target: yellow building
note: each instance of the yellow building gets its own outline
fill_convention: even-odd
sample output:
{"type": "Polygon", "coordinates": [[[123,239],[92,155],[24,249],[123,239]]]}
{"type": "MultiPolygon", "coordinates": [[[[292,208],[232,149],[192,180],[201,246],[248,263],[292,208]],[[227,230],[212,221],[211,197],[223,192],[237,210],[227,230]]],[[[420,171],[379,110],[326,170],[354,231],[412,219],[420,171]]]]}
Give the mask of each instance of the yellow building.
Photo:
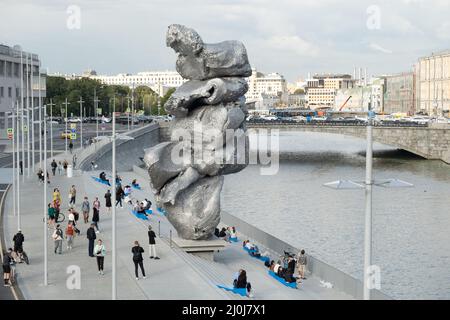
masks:
{"type": "Polygon", "coordinates": [[[415,67],[416,81],[416,110],[417,112],[421,111],[433,116],[448,116],[450,108],[450,51],[444,51],[446,52],[436,53],[426,57],[419,58],[419,60],[415,67]]]}

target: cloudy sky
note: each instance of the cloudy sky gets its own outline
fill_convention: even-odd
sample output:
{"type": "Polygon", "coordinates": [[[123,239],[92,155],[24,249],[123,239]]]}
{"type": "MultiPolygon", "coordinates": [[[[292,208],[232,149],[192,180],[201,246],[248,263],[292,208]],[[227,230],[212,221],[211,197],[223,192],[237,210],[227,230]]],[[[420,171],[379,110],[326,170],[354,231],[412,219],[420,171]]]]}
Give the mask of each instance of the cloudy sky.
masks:
{"type": "Polygon", "coordinates": [[[51,72],[78,73],[90,68],[101,74],[132,73],[149,70],[174,70],[175,55],[165,44],[165,34],[167,26],[172,23],[184,24],[197,30],[206,42],[217,42],[230,39],[241,40],[246,46],[252,66],[263,72],[280,72],[290,81],[314,72],[340,72],[353,73],[354,66],[367,67],[371,75],[409,71],[418,57],[450,48],[450,0],[222,0],[0,0],[0,43],[9,45],[20,44],[24,50],[38,53],[42,60],[42,65],[51,72]],[[77,8],[81,9],[79,30],[76,18],[77,8]]]}

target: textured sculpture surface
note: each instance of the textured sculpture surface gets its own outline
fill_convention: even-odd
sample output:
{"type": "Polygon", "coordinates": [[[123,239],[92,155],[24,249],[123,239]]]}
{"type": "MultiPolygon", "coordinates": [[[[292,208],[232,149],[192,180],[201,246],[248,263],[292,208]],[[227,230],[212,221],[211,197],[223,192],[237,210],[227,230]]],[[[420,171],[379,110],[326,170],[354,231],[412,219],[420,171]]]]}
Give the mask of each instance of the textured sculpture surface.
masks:
{"type": "Polygon", "coordinates": [[[213,233],[220,220],[220,194],[223,183],[223,175],[239,172],[247,166],[248,143],[245,125],[246,110],[244,94],[249,90],[245,77],[251,76],[251,68],[244,45],[238,41],[226,41],[215,44],[205,44],[195,30],[176,24],[168,27],[166,43],[178,53],[176,68],[181,75],[189,80],[175,91],[164,106],[165,110],[175,118],[170,125],[172,134],[171,141],[159,144],[147,150],[144,159],[148,169],[152,189],[155,194],[157,205],[165,210],[167,217],[181,238],[193,240],[208,239],[213,233]]]}

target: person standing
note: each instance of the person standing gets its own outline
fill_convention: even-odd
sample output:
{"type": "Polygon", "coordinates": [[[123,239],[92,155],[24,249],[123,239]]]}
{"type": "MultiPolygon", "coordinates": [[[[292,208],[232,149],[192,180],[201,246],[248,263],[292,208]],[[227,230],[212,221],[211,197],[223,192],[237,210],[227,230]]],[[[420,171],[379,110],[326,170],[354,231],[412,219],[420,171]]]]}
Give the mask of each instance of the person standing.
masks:
{"type": "Polygon", "coordinates": [[[56,254],[58,250],[59,255],[60,254],[62,254],[62,248],[63,236],[63,232],[61,229],[59,224],[58,223],[52,237],[54,241],[55,245],[54,253],[56,254]]]}
{"type": "Polygon", "coordinates": [[[66,232],[67,246],[67,250],[71,250],[73,247],[74,232],[75,232],[73,223],[74,222],[70,221],[69,222],[66,229],[65,234],[66,232]]]}
{"type": "Polygon", "coordinates": [[[54,202],[57,201],[60,203],[61,203],[61,196],[58,188],[55,188],[53,194],[53,200],[54,202]]]}
{"type": "Polygon", "coordinates": [[[98,269],[98,273],[102,275],[104,275],[104,271],[103,273],[104,267],[104,258],[106,254],[106,250],[104,245],[103,244],[101,239],[99,239],[96,246],[95,245],[94,251],[96,256],[98,269]]]}
{"type": "Polygon", "coordinates": [[[99,220],[100,200],[99,202],[98,197],[96,197],[93,203],[93,214],[92,221],[95,226],[97,230],[96,233],[98,233],[100,232],[98,224],[99,220]]]}
{"type": "Polygon", "coordinates": [[[65,176],[67,174],[67,170],[68,164],[67,160],[64,160],[63,163],[63,167],[65,172],[65,176]]]}
{"type": "Polygon", "coordinates": [[[20,175],[23,175],[23,162],[21,159],[19,163],[20,175]]]}
{"type": "Polygon", "coordinates": [[[62,169],[63,167],[61,161],[59,161],[58,164],[57,168],[59,176],[60,175],[62,175],[62,169]]]}
{"type": "Polygon", "coordinates": [[[118,185],[116,189],[116,200],[115,207],[116,205],[116,208],[119,203],[120,205],[121,210],[123,207],[122,201],[124,193],[124,192],[121,185],[118,185]]]}
{"type": "Polygon", "coordinates": [[[74,205],[75,205],[76,199],[76,190],[75,185],[72,185],[69,191],[69,206],[74,205]]]}
{"type": "Polygon", "coordinates": [[[72,163],[74,168],[75,168],[77,160],[77,156],[75,153],[72,158],[72,163]]]}
{"type": "Polygon", "coordinates": [[[145,270],[144,270],[142,253],[144,253],[144,249],[140,246],[138,241],[135,241],[133,246],[131,250],[133,255],[133,260],[135,267],[135,272],[136,280],[139,280],[138,269],[138,265],[140,268],[144,279],[146,279],[145,270]]]}
{"type": "Polygon", "coordinates": [[[96,233],[94,228],[95,224],[93,222],[90,227],[88,229],[86,235],[87,233],[87,239],[89,240],[88,249],[88,253],[90,257],[94,257],[94,243],[96,239],[96,233]]]}
{"type": "Polygon", "coordinates": [[[73,143],[74,142],[70,141],[69,146],[69,150],[72,155],[73,152],[73,143]]]}
{"type": "Polygon", "coordinates": [[[90,202],[89,204],[88,197],[85,196],[82,205],[82,209],[84,221],[85,224],[89,222],[90,202]]]}
{"type": "Polygon", "coordinates": [[[23,251],[23,244],[24,240],[25,240],[21,230],[19,229],[17,234],[13,236],[14,248],[14,252],[18,253],[16,254],[21,254],[23,251]]]}
{"type": "Polygon", "coordinates": [[[55,223],[55,219],[56,211],[52,203],[48,203],[48,222],[49,226],[50,226],[54,227],[55,223]]]}
{"type": "Polygon", "coordinates": [[[108,190],[105,195],[104,198],[105,196],[105,207],[106,207],[108,212],[112,211],[111,210],[112,205],[111,204],[111,198],[112,196],[110,190],[108,190]]]}
{"type": "Polygon", "coordinates": [[[3,254],[2,266],[3,270],[4,285],[5,287],[9,287],[11,285],[10,282],[11,267],[11,263],[13,263],[12,254],[12,249],[10,248],[9,247],[8,251],[3,254]]]}
{"type": "Polygon", "coordinates": [[[298,254],[297,259],[298,271],[301,278],[302,279],[306,279],[305,276],[307,262],[307,258],[305,254],[305,250],[300,250],[302,251],[298,254]]]}
{"type": "Polygon", "coordinates": [[[53,176],[55,176],[56,170],[58,165],[57,164],[55,160],[53,159],[52,163],[51,164],[51,168],[53,176]]]}
{"type": "Polygon", "coordinates": [[[154,259],[158,260],[161,259],[157,256],[156,251],[156,240],[155,242],[156,235],[151,226],[149,224],[148,228],[149,246],[149,251],[150,259],[154,259]]]}

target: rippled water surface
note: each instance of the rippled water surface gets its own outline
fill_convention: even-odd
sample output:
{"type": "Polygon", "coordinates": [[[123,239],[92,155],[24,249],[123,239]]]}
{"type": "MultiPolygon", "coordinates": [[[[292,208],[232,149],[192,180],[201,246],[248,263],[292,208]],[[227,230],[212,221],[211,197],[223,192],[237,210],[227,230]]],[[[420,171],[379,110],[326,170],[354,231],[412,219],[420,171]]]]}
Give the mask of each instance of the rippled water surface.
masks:
{"type": "MultiPolygon", "coordinates": [[[[340,179],[364,180],[365,170],[365,140],[329,134],[298,132],[280,134],[281,163],[277,174],[270,176],[261,175],[259,166],[251,165],[238,174],[226,176],[222,197],[222,208],[293,245],[304,248],[314,256],[354,276],[362,278],[364,226],[364,190],[334,190],[323,187],[324,183],[340,179]]],[[[373,263],[381,267],[382,291],[397,299],[450,299],[450,166],[440,161],[428,161],[388,146],[374,144],[374,178],[398,178],[414,184],[414,188],[396,189],[374,188],[373,199],[373,263]]]]}

